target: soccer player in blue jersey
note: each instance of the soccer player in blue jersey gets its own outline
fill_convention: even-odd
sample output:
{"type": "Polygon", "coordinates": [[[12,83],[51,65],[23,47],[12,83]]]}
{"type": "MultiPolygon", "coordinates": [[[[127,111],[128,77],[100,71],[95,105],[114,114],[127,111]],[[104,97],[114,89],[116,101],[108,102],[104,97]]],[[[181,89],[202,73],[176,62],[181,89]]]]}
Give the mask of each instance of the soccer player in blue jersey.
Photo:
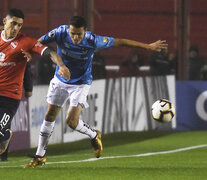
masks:
{"type": "Polygon", "coordinates": [[[69,80],[67,80],[62,76],[57,73],[59,68],[57,65],[54,78],[51,80],[47,96],[48,108],[42,125],[40,131],[39,142],[35,157],[30,163],[25,166],[25,168],[34,168],[38,165],[43,165],[46,161],[45,154],[47,145],[54,128],[55,120],[61,108],[68,99],[70,100],[70,105],[66,119],[68,126],[79,132],[87,135],[90,137],[94,152],[95,157],[99,158],[102,154],[103,150],[100,131],[95,130],[79,118],[82,108],[87,108],[88,106],[86,100],[92,81],[92,77],[91,72],[93,55],[96,50],[110,48],[114,46],[118,46],[137,47],[159,52],[162,49],[168,48],[166,42],[160,40],[150,44],[147,44],[131,40],[102,36],[97,35],[86,30],[86,22],[84,18],[79,16],[75,16],[71,18],[69,26],[67,25],[63,25],[42,36],[39,40],[41,43],[46,44],[52,42],[57,42],[57,52],[62,58],[65,65],[69,68],[71,75],[69,80]]]}

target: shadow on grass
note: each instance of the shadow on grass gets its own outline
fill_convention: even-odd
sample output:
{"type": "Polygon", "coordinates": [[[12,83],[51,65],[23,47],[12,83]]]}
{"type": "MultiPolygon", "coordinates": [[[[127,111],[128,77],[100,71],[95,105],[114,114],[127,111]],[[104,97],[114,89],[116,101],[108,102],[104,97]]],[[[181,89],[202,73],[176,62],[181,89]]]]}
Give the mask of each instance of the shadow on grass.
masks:
{"type": "MultiPolygon", "coordinates": [[[[104,147],[109,147],[121,145],[128,144],[136,142],[139,142],[150,139],[157,138],[169,135],[175,132],[171,131],[170,132],[160,131],[146,131],[144,132],[121,132],[103,135],[102,138],[103,143],[104,147]]],[[[88,139],[78,141],[69,143],[54,144],[56,145],[49,145],[47,151],[47,155],[57,155],[66,154],[72,152],[76,152],[82,150],[86,150],[91,149],[90,140],[88,139]]],[[[23,150],[15,151],[9,153],[9,156],[31,156],[35,154],[36,150],[36,148],[32,148],[32,149],[23,150]]]]}

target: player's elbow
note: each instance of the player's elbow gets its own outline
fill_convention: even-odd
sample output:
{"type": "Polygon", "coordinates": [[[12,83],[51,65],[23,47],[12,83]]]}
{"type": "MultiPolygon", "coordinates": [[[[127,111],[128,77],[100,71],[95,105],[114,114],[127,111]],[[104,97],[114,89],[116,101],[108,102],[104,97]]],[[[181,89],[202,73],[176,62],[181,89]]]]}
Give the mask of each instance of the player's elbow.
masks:
{"type": "Polygon", "coordinates": [[[124,44],[124,43],[123,39],[115,38],[114,42],[114,46],[123,46],[124,44]]]}

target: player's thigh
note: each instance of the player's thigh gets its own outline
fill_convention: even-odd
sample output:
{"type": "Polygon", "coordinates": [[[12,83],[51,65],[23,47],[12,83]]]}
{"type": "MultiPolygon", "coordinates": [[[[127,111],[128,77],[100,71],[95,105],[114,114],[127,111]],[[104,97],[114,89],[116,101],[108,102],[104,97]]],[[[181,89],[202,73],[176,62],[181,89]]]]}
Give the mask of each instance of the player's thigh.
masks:
{"type": "Polygon", "coordinates": [[[69,97],[69,94],[65,86],[65,84],[64,84],[57,79],[58,78],[53,78],[50,83],[47,95],[47,100],[48,104],[54,105],[55,106],[62,107],[65,103],[69,97]]]}
{"type": "Polygon", "coordinates": [[[9,109],[1,108],[0,109],[0,130],[3,134],[4,132],[4,131],[10,127],[11,121],[14,115],[9,111],[7,110],[9,109]]]}
{"type": "Polygon", "coordinates": [[[10,128],[11,124],[11,122],[19,106],[19,102],[21,101],[5,97],[0,97],[0,131],[3,133],[6,129],[10,128]]]}
{"type": "Polygon", "coordinates": [[[70,92],[70,106],[72,107],[76,107],[80,104],[83,108],[88,108],[89,106],[87,102],[87,96],[89,92],[89,90],[91,86],[90,85],[82,84],[84,85],[80,85],[74,86],[70,92]]]}

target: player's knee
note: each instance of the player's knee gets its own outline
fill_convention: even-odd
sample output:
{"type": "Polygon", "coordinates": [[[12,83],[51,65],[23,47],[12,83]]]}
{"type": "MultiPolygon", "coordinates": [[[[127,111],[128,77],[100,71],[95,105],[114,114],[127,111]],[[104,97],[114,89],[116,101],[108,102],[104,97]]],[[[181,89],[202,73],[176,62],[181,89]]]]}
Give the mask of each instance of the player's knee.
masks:
{"type": "Polygon", "coordinates": [[[56,117],[56,114],[50,113],[46,113],[45,118],[45,120],[51,122],[55,121],[56,117]]]}

